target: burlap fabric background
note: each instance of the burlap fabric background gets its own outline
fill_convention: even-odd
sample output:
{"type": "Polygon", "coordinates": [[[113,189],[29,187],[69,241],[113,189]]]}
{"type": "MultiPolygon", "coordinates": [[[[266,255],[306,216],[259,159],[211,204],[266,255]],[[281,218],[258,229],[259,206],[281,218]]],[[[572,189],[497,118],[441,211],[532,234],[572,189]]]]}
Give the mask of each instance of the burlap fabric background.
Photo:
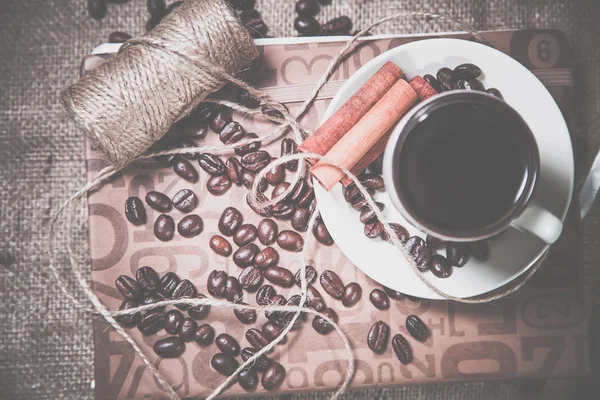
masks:
{"type": "MultiPolygon", "coordinates": [[[[81,136],[66,120],[58,101],[59,90],[77,79],[80,59],[96,45],[105,41],[109,31],[120,30],[141,35],[147,15],[144,0],[131,0],[125,5],[110,5],[108,18],[98,23],[87,16],[86,0],[0,0],[0,399],[93,399],[93,365],[91,317],[73,307],[56,286],[48,273],[45,232],[51,212],[84,182],[83,148],[81,136]]],[[[578,187],[600,144],[600,0],[333,0],[333,5],[324,8],[318,17],[321,21],[340,15],[349,15],[359,28],[392,12],[421,10],[455,16],[479,29],[551,27],[564,29],[571,42],[576,58],[576,133],[585,139],[579,142],[578,187]]],[[[596,205],[582,226],[584,236],[586,289],[592,311],[591,340],[593,377],[585,379],[460,383],[351,392],[345,398],[410,399],[531,399],[596,398],[600,392],[600,274],[600,206],[596,205]]],[[[294,0],[258,0],[258,7],[275,36],[293,35],[294,0]]],[[[452,30],[449,24],[409,20],[387,23],[378,32],[405,33],[452,30]]],[[[87,221],[82,213],[76,244],[82,258],[87,254],[87,221]]],[[[60,237],[55,252],[64,258],[66,237],[60,237]]],[[[326,399],[326,394],[283,397],[293,399],[326,399]]]]}

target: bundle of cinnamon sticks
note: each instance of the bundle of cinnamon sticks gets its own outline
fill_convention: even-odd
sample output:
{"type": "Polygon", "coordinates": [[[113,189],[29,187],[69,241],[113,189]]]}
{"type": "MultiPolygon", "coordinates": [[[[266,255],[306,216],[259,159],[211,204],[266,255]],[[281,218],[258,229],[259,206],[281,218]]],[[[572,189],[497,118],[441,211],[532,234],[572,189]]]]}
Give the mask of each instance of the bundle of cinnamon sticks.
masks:
{"type": "MultiPolygon", "coordinates": [[[[322,155],[357,175],[383,153],[394,126],[399,120],[413,105],[438,93],[422,77],[416,76],[407,83],[403,72],[394,62],[386,62],[368,81],[306,140],[300,145],[299,150],[306,153],[314,153],[322,155]]],[[[311,173],[328,192],[341,180],[345,186],[352,182],[340,169],[322,161],[312,164],[311,173]]]]}

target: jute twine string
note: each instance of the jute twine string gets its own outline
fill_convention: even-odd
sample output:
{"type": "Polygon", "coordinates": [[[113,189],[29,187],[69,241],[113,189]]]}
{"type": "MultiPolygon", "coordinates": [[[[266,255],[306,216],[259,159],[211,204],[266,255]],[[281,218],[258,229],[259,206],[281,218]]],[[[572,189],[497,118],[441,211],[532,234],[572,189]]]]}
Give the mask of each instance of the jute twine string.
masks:
{"type": "MultiPolygon", "coordinates": [[[[87,194],[99,188],[126,165],[117,163],[102,170],[90,181],[69,198],[58,210],[51,222],[49,230],[49,265],[61,289],[77,306],[101,315],[132,347],[136,353],[153,374],[170,399],[180,399],[178,395],[126,331],[120,326],[114,317],[133,314],[163,305],[187,304],[238,309],[253,309],[257,311],[273,311],[294,312],[293,318],[277,338],[246,361],[207,398],[213,399],[225,391],[243,369],[248,368],[280,342],[292,328],[302,313],[317,315],[332,325],[344,343],[348,358],[348,365],[344,382],[331,398],[336,399],[344,392],[354,376],[354,361],[353,352],[347,336],[335,322],[325,315],[305,306],[307,298],[307,284],[305,272],[312,240],[310,233],[318,215],[318,206],[309,221],[301,263],[301,300],[299,306],[259,306],[233,303],[209,299],[190,299],[170,300],[121,311],[110,311],[93,292],[84,274],[88,273],[88,265],[80,262],[75,258],[72,230],[74,223],[74,213],[87,194]],[[61,277],[54,260],[53,242],[58,219],[63,213],[67,219],[67,227],[69,263],[77,282],[94,308],[88,308],[76,299],[61,277]]],[[[162,50],[190,60],[196,65],[207,68],[221,79],[226,79],[248,91],[266,105],[279,111],[279,116],[249,109],[235,103],[220,101],[215,102],[227,105],[237,111],[266,118],[278,124],[271,132],[256,139],[244,140],[235,144],[219,146],[201,146],[193,148],[174,149],[137,156],[132,161],[138,161],[161,155],[212,152],[230,152],[240,145],[275,139],[291,128],[298,143],[307,135],[297,121],[311,106],[320,90],[330,77],[354,42],[373,28],[387,21],[418,16],[450,21],[470,33],[479,40],[484,40],[477,32],[458,21],[442,15],[419,12],[393,14],[365,28],[348,41],[320,79],[311,95],[300,108],[295,117],[291,116],[281,104],[272,101],[270,97],[247,84],[229,75],[221,69],[182,52],[163,48],[162,50]]],[[[306,175],[304,162],[307,158],[321,160],[343,171],[356,185],[382,223],[391,243],[400,249],[415,274],[432,290],[447,299],[467,303],[480,303],[499,299],[519,289],[533,274],[541,263],[529,269],[524,277],[518,284],[492,295],[466,299],[449,295],[436,288],[419,272],[404,246],[358,178],[348,170],[319,154],[290,154],[273,161],[257,174],[249,196],[256,206],[264,207],[282,200],[293,188],[293,183],[288,190],[276,199],[268,200],[259,195],[258,184],[270,168],[297,159],[302,165],[294,178],[295,183],[306,175]]],[[[155,46],[150,40],[131,41],[134,46],[155,46]]]]}

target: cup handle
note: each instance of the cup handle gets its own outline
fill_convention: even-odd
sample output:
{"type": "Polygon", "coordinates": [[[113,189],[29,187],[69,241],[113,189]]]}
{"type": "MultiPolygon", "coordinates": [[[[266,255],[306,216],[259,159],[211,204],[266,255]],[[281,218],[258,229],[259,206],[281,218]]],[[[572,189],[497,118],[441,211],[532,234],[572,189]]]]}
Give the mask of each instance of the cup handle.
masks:
{"type": "Polygon", "coordinates": [[[546,243],[548,244],[552,244],[559,238],[563,226],[562,221],[547,210],[535,204],[531,204],[511,225],[520,231],[530,233],[536,236],[546,243]]]}

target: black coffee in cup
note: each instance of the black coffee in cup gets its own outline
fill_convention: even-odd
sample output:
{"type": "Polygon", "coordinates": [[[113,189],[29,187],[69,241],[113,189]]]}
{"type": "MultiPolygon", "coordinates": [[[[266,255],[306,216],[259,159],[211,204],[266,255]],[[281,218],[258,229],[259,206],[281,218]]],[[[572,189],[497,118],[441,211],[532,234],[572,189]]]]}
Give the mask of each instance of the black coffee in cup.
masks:
{"type": "Polygon", "coordinates": [[[536,143],[523,119],[500,100],[480,101],[472,96],[468,97],[454,96],[444,102],[440,101],[411,118],[413,126],[408,128],[399,151],[394,155],[393,174],[397,192],[405,209],[421,225],[433,230],[459,236],[468,236],[470,232],[492,229],[498,224],[516,218],[515,210],[523,207],[531,195],[537,174],[539,157],[536,143]]]}

